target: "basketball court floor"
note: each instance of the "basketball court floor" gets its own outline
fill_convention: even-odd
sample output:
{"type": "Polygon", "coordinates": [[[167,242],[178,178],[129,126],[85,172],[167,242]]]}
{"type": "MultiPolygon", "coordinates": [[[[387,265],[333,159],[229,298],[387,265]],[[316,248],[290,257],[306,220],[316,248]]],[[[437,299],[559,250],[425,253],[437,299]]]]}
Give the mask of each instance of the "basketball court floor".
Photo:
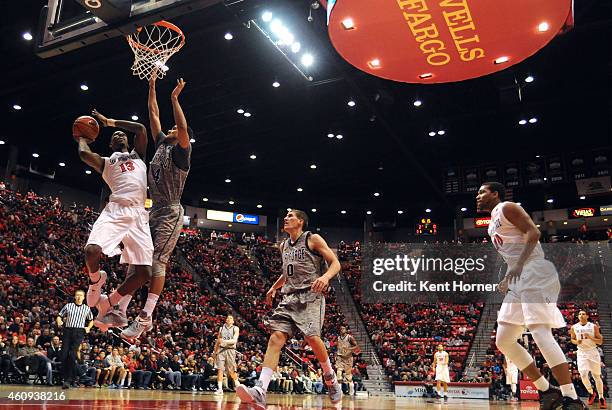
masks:
{"type": "MultiPolygon", "coordinates": [[[[247,404],[242,404],[235,394],[231,393],[221,397],[208,393],[198,393],[166,391],[117,390],[86,388],[74,388],[66,391],[56,387],[9,385],[1,385],[0,390],[0,409],[14,410],[25,409],[139,409],[143,410],[164,409],[209,410],[247,410],[253,407],[247,404]],[[10,392],[32,393],[34,397],[30,400],[14,400],[8,399],[10,392]],[[66,393],[65,400],[34,400],[37,394],[44,393],[57,399],[62,392],[66,393]]],[[[444,403],[429,399],[381,397],[359,398],[345,398],[340,406],[333,406],[326,395],[291,395],[269,394],[268,399],[268,410],[330,409],[355,410],[378,409],[384,410],[397,409],[450,409],[471,410],[488,409],[492,410],[539,409],[539,404],[534,401],[515,403],[468,399],[450,399],[444,403]]]]}

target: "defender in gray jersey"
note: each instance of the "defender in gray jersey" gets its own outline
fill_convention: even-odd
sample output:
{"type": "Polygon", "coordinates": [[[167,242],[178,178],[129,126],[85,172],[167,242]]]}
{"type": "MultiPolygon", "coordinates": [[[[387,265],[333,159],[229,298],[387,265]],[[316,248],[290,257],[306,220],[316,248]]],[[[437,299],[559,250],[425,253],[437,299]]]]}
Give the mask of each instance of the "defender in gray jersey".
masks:
{"type": "MultiPolygon", "coordinates": [[[[171,96],[174,117],[176,125],[165,134],[161,128],[155,87],[156,81],[155,76],[149,81],[149,95],[148,102],[150,126],[156,150],[148,168],[148,179],[149,193],[153,203],[149,216],[149,221],[154,247],[152,273],[147,301],[142,311],[129,327],[121,331],[121,337],[131,342],[152,327],[152,314],[164,286],[166,266],[177,242],[182,227],[184,211],[180,201],[190,166],[192,130],[188,126],[178,98],[186,83],[180,78],[171,96]]],[[[110,326],[121,322],[126,323],[125,312],[132,295],[127,295],[120,301],[120,309],[114,311],[115,316],[107,318],[110,326]]]]}
{"type": "Polygon", "coordinates": [[[213,356],[217,369],[217,380],[218,388],[214,394],[223,395],[223,374],[225,370],[230,378],[232,378],[235,388],[240,384],[238,379],[236,359],[236,350],[239,334],[239,328],[234,325],[234,319],[232,315],[228,315],[226,319],[226,323],[219,329],[218,336],[215,344],[213,356]]]}
{"type": "Polygon", "coordinates": [[[283,297],[280,303],[265,321],[266,326],[272,331],[265,356],[262,371],[254,388],[248,388],[241,385],[235,390],[243,402],[253,404],[261,409],[265,409],[266,393],[271,377],[278,364],[281,350],[289,337],[293,336],[298,330],[304,334],[305,339],[312,349],[322,367],[329,395],[334,405],[342,400],[342,391],[332,367],[326,348],[320,337],[325,310],[325,301],[323,293],[329,286],[329,281],[339,273],[341,267],[336,256],[321,236],[304,230],[308,223],[308,217],[305,212],[298,210],[291,210],[284,219],[284,230],[290,235],[280,246],[282,258],[282,274],[266,294],[266,303],[271,304],[277,290],[281,289],[283,297]]]}

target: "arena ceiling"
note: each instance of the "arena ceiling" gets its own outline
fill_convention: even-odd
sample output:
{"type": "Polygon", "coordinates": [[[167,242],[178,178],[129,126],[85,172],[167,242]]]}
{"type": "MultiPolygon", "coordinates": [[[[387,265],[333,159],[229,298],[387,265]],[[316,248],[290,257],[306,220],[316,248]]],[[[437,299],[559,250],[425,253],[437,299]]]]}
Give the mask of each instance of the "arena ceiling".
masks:
{"type": "MultiPolygon", "coordinates": [[[[269,1],[247,1],[216,6],[172,20],[187,34],[187,44],[169,63],[168,78],[160,81],[158,91],[164,128],[173,124],[169,95],[177,76],[188,82],[181,98],[189,123],[196,133],[191,170],[183,203],[219,209],[274,215],[289,207],[318,210],[315,219],[321,224],[358,224],[369,209],[382,219],[398,218],[410,226],[428,207],[439,221],[448,221],[459,207],[474,208],[472,195],[444,195],[442,175],[447,166],[476,166],[598,148],[610,149],[612,2],[593,0],[576,1],[574,30],[557,38],[530,59],[495,74],[459,83],[424,85],[397,83],[366,75],[343,60],[331,45],[326,30],[324,8],[312,10],[313,22],[307,22],[311,2],[299,0],[269,1]],[[313,82],[306,81],[258,31],[246,27],[243,23],[268,7],[278,11],[310,45],[315,56],[313,82]],[[538,122],[521,126],[517,121],[536,117],[538,122]],[[252,114],[248,119],[236,111],[244,108],[252,114]],[[328,137],[328,133],[343,135],[342,139],[328,137]],[[234,39],[223,38],[228,31],[234,39]],[[530,74],[535,81],[524,82],[530,74]]],[[[10,145],[19,146],[19,164],[26,165],[35,160],[42,168],[55,170],[57,182],[98,193],[102,182],[99,176],[86,174],[70,135],[72,119],[95,108],[111,117],[128,119],[135,114],[146,124],[147,83],[131,76],[132,54],[122,38],[115,38],[53,58],[41,59],[33,52],[33,42],[22,39],[22,33],[35,30],[44,0],[33,0],[4,6],[0,28],[3,56],[0,92],[0,112],[4,123],[0,135],[0,163],[5,163],[10,145]]],[[[580,205],[574,184],[519,190],[523,203],[535,210],[544,208],[547,195],[555,195],[556,206],[580,205]]],[[[106,154],[109,131],[104,131],[92,148],[106,154]]]]}

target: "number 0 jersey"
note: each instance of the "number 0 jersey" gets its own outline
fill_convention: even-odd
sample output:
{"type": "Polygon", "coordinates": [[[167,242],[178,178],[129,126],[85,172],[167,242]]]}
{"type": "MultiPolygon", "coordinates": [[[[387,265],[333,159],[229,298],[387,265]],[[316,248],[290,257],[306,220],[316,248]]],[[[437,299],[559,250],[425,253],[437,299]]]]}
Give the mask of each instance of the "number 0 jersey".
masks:
{"type": "Polygon", "coordinates": [[[282,261],[282,271],[286,281],[282,288],[282,293],[287,294],[302,290],[309,289],[314,281],[322,274],[326,264],[323,258],[309,249],[308,244],[308,239],[312,233],[306,230],[293,244],[291,238],[287,238],[281,245],[282,261]]]}
{"type": "Polygon", "coordinates": [[[124,152],[115,152],[109,157],[103,157],[104,161],[104,168],[102,173],[102,177],[109,187],[111,191],[110,202],[114,202],[124,206],[140,206],[144,207],[147,190],[147,171],[146,164],[134,149],[130,153],[124,152]]]}

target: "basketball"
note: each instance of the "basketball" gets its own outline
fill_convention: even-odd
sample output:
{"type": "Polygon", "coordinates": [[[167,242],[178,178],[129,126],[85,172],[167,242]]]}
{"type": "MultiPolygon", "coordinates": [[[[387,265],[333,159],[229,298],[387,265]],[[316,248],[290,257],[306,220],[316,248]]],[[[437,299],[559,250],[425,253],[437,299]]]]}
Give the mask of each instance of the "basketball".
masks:
{"type": "Polygon", "coordinates": [[[93,142],[97,137],[99,133],[99,124],[93,117],[89,116],[80,116],[74,121],[72,131],[73,129],[73,137],[78,138],[83,137],[93,142]]]}

